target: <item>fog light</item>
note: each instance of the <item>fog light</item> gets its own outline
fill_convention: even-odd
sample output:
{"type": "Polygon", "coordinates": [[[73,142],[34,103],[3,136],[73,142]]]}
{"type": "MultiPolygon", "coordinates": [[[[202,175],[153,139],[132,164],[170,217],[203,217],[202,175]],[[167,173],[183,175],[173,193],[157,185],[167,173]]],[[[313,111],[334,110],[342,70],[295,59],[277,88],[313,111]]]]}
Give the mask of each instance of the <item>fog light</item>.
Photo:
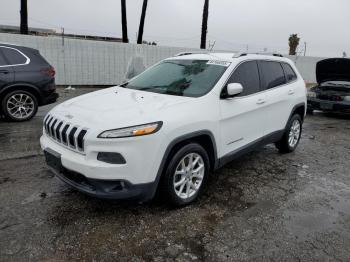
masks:
{"type": "Polygon", "coordinates": [[[112,164],[126,164],[126,161],[122,155],[118,153],[110,152],[99,152],[97,156],[97,160],[107,163],[112,164]]]}

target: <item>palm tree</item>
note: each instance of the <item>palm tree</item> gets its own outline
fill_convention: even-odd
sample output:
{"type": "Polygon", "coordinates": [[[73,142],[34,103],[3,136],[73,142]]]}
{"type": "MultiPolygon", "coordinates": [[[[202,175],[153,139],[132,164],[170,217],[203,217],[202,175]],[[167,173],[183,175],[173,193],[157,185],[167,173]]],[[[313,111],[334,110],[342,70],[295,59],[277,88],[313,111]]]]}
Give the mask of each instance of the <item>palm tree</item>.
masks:
{"type": "Polygon", "coordinates": [[[127,22],[126,5],[126,0],[121,0],[121,5],[122,21],[122,40],[124,43],[128,43],[129,42],[128,37],[127,26],[127,22]]]}
{"type": "Polygon", "coordinates": [[[143,3],[141,17],[140,22],[138,35],[137,44],[142,44],[143,37],[144,25],[146,13],[148,0],[143,0],[143,3]]]}
{"type": "Polygon", "coordinates": [[[297,34],[292,34],[291,36],[290,34],[289,41],[289,55],[296,55],[296,51],[299,44],[300,39],[297,34]]]}
{"type": "Polygon", "coordinates": [[[202,24],[201,41],[200,48],[202,49],[206,49],[206,45],[207,29],[208,20],[209,10],[209,0],[205,0],[204,3],[203,13],[202,20],[202,24]]]}
{"type": "Polygon", "coordinates": [[[23,34],[28,34],[28,15],[27,0],[21,0],[20,20],[20,33],[23,34]]]}

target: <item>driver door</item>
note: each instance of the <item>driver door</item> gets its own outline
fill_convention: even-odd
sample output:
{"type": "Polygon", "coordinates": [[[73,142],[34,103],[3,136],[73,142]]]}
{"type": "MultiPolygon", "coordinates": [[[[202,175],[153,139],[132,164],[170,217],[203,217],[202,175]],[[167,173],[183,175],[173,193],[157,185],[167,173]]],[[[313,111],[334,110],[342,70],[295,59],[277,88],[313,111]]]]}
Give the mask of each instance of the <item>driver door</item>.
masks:
{"type": "Polygon", "coordinates": [[[226,156],[236,152],[257,142],[262,138],[265,129],[264,124],[266,117],[264,109],[264,105],[266,101],[265,93],[260,90],[260,80],[258,66],[256,61],[247,61],[240,64],[234,71],[227,83],[239,83],[242,85],[243,89],[242,93],[234,97],[220,100],[221,120],[220,118],[221,146],[222,156],[226,156]]]}

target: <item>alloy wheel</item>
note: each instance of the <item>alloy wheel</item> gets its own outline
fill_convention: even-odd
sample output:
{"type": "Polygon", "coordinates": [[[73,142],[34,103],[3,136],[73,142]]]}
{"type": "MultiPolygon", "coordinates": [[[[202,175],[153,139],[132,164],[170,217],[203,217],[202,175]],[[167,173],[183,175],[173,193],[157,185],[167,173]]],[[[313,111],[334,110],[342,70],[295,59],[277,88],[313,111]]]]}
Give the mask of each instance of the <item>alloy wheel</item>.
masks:
{"type": "Polygon", "coordinates": [[[182,199],[186,199],[190,198],[197,193],[200,188],[202,184],[205,172],[205,165],[202,156],[197,153],[190,153],[183,157],[180,161],[176,168],[175,173],[173,179],[173,184],[176,195],[182,199]]]}
{"type": "Polygon", "coordinates": [[[7,112],[14,118],[19,119],[25,119],[30,117],[33,113],[35,109],[35,106],[33,98],[27,94],[21,93],[16,93],[9,97],[6,104],[7,108],[7,112]]]}
{"type": "Polygon", "coordinates": [[[289,146],[293,148],[295,147],[299,140],[301,132],[301,125],[299,121],[300,120],[295,119],[292,123],[289,133],[288,142],[289,146]]]}

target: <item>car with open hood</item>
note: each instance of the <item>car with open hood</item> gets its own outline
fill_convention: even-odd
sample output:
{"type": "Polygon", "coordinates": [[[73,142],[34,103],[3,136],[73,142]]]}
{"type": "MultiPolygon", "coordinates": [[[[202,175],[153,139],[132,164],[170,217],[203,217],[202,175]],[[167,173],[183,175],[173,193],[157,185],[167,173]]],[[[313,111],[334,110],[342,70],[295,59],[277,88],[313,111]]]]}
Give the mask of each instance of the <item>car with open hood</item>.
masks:
{"type": "Polygon", "coordinates": [[[281,153],[287,153],[295,150],[300,139],[306,107],[306,90],[304,81],[291,60],[280,56],[270,55],[219,53],[183,53],[176,56],[163,60],[124,84],[77,97],[62,103],[51,110],[44,119],[43,135],[40,140],[49,167],[61,180],[84,193],[102,198],[123,199],[137,199],[143,202],[152,199],[159,188],[170,202],[176,205],[183,205],[191,203],[201,194],[211,171],[215,170],[239,156],[265,144],[274,143],[281,153]]]}
{"type": "Polygon", "coordinates": [[[316,77],[318,85],[310,89],[307,96],[308,106],[308,112],[311,113],[315,110],[319,110],[329,112],[337,112],[350,113],[350,59],[346,58],[330,58],[318,62],[316,66],[316,77]]]}

